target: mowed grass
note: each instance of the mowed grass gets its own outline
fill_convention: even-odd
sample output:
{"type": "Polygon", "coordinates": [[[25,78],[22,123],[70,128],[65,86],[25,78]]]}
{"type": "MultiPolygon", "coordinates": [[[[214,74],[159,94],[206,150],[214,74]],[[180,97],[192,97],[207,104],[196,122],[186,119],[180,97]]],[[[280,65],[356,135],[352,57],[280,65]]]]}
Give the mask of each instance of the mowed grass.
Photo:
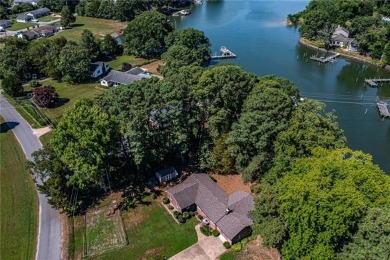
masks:
{"type": "Polygon", "coordinates": [[[48,15],[50,16],[45,16],[38,19],[40,22],[49,22],[55,20],[60,19],[60,17],[55,17],[48,15]]]}
{"type": "MultiPolygon", "coordinates": [[[[164,209],[159,200],[153,200],[150,205],[141,205],[133,209],[121,212],[125,227],[129,245],[121,248],[111,250],[98,256],[94,256],[94,259],[166,259],[176,254],[197,242],[197,237],[195,229],[196,221],[194,217],[184,224],[180,225],[176,223],[171,215],[164,209]]],[[[82,217],[78,217],[75,221],[74,236],[71,240],[70,248],[69,252],[75,256],[81,256],[83,248],[82,243],[82,217]]]]}
{"type": "Polygon", "coordinates": [[[1,222],[0,243],[0,259],[35,259],[35,251],[37,231],[37,214],[38,204],[36,191],[31,177],[25,166],[26,159],[24,154],[12,132],[5,124],[3,119],[0,118],[1,127],[0,136],[0,148],[1,152],[0,161],[0,218],[1,222]]]}
{"type": "Polygon", "coordinates": [[[11,27],[6,28],[6,30],[12,31],[16,31],[27,28],[32,27],[36,25],[35,23],[20,23],[15,21],[17,20],[15,20],[11,27]]]}
{"type": "Polygon", "coordinates": [[[124,63],[128,63],[132,65],[133,67],[136,66],[141,66],[152,62],[155,60],[148,60],[143,58],[139,58],[131,55],[123,55],[117,57],[113,60],[109,62],[111,68],[115,70],[121,70],[123,62],[124,63]]]}
{"type": "Polygon", "coordinates": [[[85,98],[90,99],[94,98],[97,94],[101,94],[105,91],[104,87],[100,86],[100,83],[88,83],[75,85],[71,85],[65,82],[59,82],[55,80],[49,80],[42,83],[43,86],[53,86],[56,90],[59,95],[59,100],[55,108],[40,109],[42,112],[51,119],[54,124],[58,123],[58,121],[63,115],[68,107],[75,103],[78,99],[85,98]]]}
{"type": "Polygon", "coordinates": [[[63,36],[69,40],[78,41],[81,37],[82,31],[86,29],[91,31],[97,37],[101,36],[102,37],[107,34],[111,34],[117,32],[118,32],[126,26],[126,23],[113,20],[93,18],[91,17],[87,17],[77,16],[75,23],[71,24],[72,28],[64,30],[63,32],[57,34],[52,37],[58,37],[63,36]]]}

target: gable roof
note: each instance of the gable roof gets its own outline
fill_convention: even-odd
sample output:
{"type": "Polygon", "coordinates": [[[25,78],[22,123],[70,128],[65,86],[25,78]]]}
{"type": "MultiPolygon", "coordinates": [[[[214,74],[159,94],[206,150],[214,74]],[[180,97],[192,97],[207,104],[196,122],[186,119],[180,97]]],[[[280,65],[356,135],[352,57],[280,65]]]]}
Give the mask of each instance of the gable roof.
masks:
{"type": "Polygon", "coordinates": [[[34,10],[28,12],[27,15],[31,15],[35,16],[40,15],[44,15],[50,13],[50,9],[49,9],[45,7],[46,8],[41,8],[34,10]]]}
{"type": "Polygon", "coordinates": [[[112,70],[107,76],[102,79],[108,82],[114,82],[114,83],[126,85],[139,80],[142,80],[143,78],[142,76],[134,75],[123,72],[112,70]]]}
{"type": "Polygon", "coordinates": [[[14,3],[22,4],[23,3],[38,3],[41,1],[39,0],[14,0],[14,3]]]}
{"type": "Polygon", "coordinates": [[[242,229],[253,224],[253,221],[249,215],[249,211],[254,208],[254,204],[252,196],[250,194],[243,191],[237,191],[229,195],[225,191],[221,189],[217,183],[210,179],[209,175],[203,174],[192,174],[183,182],[166,191],[171,194],[175,199],[180,208],[184,209],[191,205],[196,204],[209,219],[219,227],[226,237],[232,240],[242,229]],[[226,213],[228,209],[230,213],[226,213]]]}
{"type": "Polygon", "coordinates": [[[163,177],[176,172],[176,169],[173,167],[168,167],[170,168],[163,169],[159,171],[156,172],[156,175],[160,177],[163,177]]]}
{"type": "Polygon", "coordinates": [[[335,30],[333,34],[333,36],[339,35],[340,34],[348,38],[349,36],[349,31],[343,27],[339,25],[335,30]]]}
{"type": "Polygon", "coordinates": [[[27,20],[32,19],[31,16],[26,15],[22,14],[24,15],[19,15],[15,18],[18,20],[27,20]]]}
{"type": "Polygon", "coordinates": [[[135,67],[125,72],[128,74],[137,75],[138,75],[145,72],[144,69],[143,69],[139,67],[135,67]]]}

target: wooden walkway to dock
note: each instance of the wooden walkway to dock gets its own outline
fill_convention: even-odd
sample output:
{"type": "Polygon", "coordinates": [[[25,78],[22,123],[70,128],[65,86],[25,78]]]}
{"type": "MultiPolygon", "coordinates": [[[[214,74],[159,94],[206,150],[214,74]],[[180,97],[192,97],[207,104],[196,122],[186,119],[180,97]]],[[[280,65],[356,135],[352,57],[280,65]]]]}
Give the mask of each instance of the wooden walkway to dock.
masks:
{"type": "Polygon", "coordinates": [[[390,118],[390,113],[387,106],[387,103],[383,101],[381,101],[377,103],[377,105],[379,112],[383,119],[384,118],[390,118]]]}
{"type": "Polygon", "coordinates": [[[341,56],[339,55],[341,54],[337,53],[333,55],[325,58],[326,57],[320,57],[314,56],[314,55],[309,58],[312,60],[317,61],[322,63],[326,63],[335,61],[337,57],[341,56]]]}
{"type": "Polygon", "coordinates": [[[379,83],[385,83],[389,82],[390,84],[390,79],[365,79],[365,83],[369,85],[371,87],[377,87],[379,83]]]}
{"type": "Polygon", "coordinates": [[[238,57],[235,55],[237,54],[235,54],[226,47],[224,46],[222,46],[220,50],[220,55],[215,55],[211,56],[211,59],[229,59],[238,57]]]}

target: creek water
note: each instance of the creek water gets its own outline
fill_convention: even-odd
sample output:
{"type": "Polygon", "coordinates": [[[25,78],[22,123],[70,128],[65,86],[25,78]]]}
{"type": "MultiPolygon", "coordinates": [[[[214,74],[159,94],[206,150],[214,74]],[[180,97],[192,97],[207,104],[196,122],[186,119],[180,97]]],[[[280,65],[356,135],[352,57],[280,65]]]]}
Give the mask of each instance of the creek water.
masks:
{"type": "Polygon", "coordinates": [[[298,44],[300,35],[296,26],[286,26],[286,15],[303,10],[309,1],[270,0],[266,1],[256,0],[209,0],[200,5],[193,5],[189,16],[171,18],[176,28],[181,29],[190,27],[202,30],[211,41],[213,52],[218,52],[221,46],[226,46],[237,55],[237,58],[228,61],[243,67],[247,71],[261,76],[271,74],[287,78],[293,82],[300,90],[303,97],[316,99],[325,103],[327,111],[334,111],[338,119],[339,124],[346,136],[349,147],[356,150],[361,150],[372,155],[374,163],[378,164],[386,173],[390,174],[390,119],[382,120],[378,113],[376,106],[376,100],[384,100],[390,102],[390,84],[384,85],[377,88],[370,88],[364,84],[364,78],[390,78],[390,73],[380,68],[340,57],[335,63],[320,64],[309,59],[310,55],[323,55],[298,44]]]}

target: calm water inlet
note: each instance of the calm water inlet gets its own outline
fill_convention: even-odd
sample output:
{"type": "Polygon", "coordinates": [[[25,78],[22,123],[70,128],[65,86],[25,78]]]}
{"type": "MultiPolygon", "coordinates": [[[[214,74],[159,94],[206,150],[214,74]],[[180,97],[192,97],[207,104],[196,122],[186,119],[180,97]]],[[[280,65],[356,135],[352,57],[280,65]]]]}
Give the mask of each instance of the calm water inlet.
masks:
{"type": "Polygon", "coordinates": [[[360,150],[371,154],[375,163],[379,166],[390,175],[390,120],[382,120],[377,111],[375,104],[378,99],[390,102],[390,84],[375,88],[370,88],[364,85],[364,78],[383,77],[390,78],[390,73],[380,68],[346,59],[340,58],[335,63],[319,64],[309,60],[310,56],[317,53],[300,45],[298,41],[300,36],[297,27],[288,27],[285,23],[287,14],[303,10],[309,1],[273,1],[249,0],[243,1],[225,0],[215,1],[208,0],[202,5],[194,5],[191,9],[191,15],[184,17],[176,17],[172,19],[177,29],[191,27],[204,31],[212,44],[212,50],[217,52],[221,46],[226,46],[236,54],[239,58],[229,61],[244,67],[247,71],[260,75],[272,74],[287,78],[296,84],[300,90],[303,97],[316,99],[326,103],[328,111],[335,110],[340,126],[344,131],[348,141],[348,145],[353,149],[360,150]]]}

